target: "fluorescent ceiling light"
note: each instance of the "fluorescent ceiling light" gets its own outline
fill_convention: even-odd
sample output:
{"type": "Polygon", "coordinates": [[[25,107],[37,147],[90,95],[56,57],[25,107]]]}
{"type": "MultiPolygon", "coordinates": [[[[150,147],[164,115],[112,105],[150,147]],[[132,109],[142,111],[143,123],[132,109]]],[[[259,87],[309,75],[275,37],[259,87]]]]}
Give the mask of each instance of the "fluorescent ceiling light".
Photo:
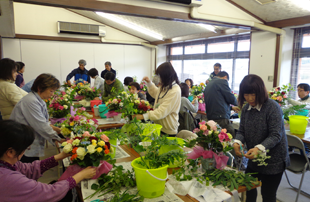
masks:
{"type": "Polygon", "coordinates": [[[163,40],[163,36],[159,34],[145,28],[133,23],[120,18],[114,15],[101,12],[96,12],[96,14],[120,24],[137,31],[150,36],[157,39],[162,40],[163,40]]]}
{"type": "Polygon", "coordinates": [[[211,25],[203,24],[197,24],[200,26],[206,29],[215,33],[218,33],[215,31],[215,27],[211,25]]]}
{"type": "Polygon", "coordinates": [[[310,11],[310,0],[292,0],[290,1],[301,8],[305,9],[310,11]]]}

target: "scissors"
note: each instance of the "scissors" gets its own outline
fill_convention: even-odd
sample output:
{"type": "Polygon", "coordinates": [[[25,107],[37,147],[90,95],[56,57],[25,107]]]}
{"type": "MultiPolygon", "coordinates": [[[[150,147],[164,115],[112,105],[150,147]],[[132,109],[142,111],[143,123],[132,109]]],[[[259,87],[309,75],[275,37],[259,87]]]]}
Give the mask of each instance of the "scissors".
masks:
{"type": "Polygon", "coordinates": [[[240,159],[240,161],[238,171],[242,170],[241,169],[242,164],[242,160],[244,156],[242,144],[240,144],[240,149],[242,156],[240,159]]]}

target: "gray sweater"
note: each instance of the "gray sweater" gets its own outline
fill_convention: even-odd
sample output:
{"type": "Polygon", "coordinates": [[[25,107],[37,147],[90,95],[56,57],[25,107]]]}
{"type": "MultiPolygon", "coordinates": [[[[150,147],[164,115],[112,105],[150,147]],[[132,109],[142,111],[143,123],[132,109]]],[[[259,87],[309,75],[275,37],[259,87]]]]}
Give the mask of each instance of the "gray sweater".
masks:
{"type": "Polygon", "coordinates": [[[185,110],[187,109],[193,113],[196,113],[198,110],[198,100],[195,100],[195,104],[194,105],[190,102],[188,98],[184,97],[181,97],[181,102],[180,113],[187,111],[185,110]]]}
{"type": "Polygon", "coordinates": [[[253,162],[249,159],[248,166],[255,171],[263,174],[272,175],[277,174],[284,171],[287,166],[289,166],[290,162],[288,152],[288,148],[287,139],[285,131],[283,119],[282,118],[283,114],[281,109],[278,103],[271,99],[268,99],[262,106],[260,112],[256,109],[252,109],[248,110],[250,104],[247,104],[243,107],[242,112],[239,130],[236,135],[236,139],[246,143],[248,149],[254,148],[255,146],[260,144],[264,146],[266,150],[269,150],[268,156],[271,156],[271,158],[266,160],[267,166],[257,166],[257,162],[253,162]]]}

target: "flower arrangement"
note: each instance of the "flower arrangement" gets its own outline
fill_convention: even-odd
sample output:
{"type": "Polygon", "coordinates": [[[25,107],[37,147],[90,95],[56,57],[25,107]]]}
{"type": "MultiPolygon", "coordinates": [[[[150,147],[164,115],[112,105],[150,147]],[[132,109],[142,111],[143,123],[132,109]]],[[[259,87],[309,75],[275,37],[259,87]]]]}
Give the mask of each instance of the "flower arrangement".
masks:
{"type": "Polygon", "coordinates": [[[79,96],[83,96],[85,98],[90,98],[88,99],[92,100],[96,97],[99,97],[100,93],[100,89],[98,89],[94,87],[90,87],[90,84],[88,82],[84,81],[85,82],[80,82],[76,84],[75,84],[71,87],[79,96]]]}
{"type": "Polygon", "coordinates": [[[142,100],[141,101],[138,97],[138,99],[134,100],[134,107],[137,109],[136,114],[143,114],[150,110],[152,110],[151,106],[148,101],[142,100]]]}
{"type": "Polygon", "coordinates": [[[48,111],[51,117],[56,118],[62,118],[66,116],[67,114],[71,114],[70,113],[71,100],[68,99],[69,96],[67,95],[65,91],[56,91],[52,97],[49,99],[44,101],[46,102],[48,111]]]}
{"type": "Polygon", "coordinates": [[[293,90],[293,89],[289,83],[288,85],[284,85],[281,87],[277,87],[268,92],[269,97],[279,103],[280,107],[281,106],[286,104],[286,101],[288,97],[288,93],[293,90]]]}
{"type": "Polygon", "coordinates": [[[199,94],[203,94],[205,86],[205,84],[203,83],[198,84],[200,85],[193,85],[191,89],[192,89],[191,94],[195,96],[198,96],[199,94]]]}
{"type": "Polygon", "coordinates": [[[121,98],[119,97],[117,98],[109,99],[106,103],[106,105],[110,111],[120,112],[120,109],[124,106],[121,98]]]}
{"type": "Polygon", "coordinates": [[[91,134],[87,131],[80,136],[74,137],[74,138],[62,143],[63,148],[63,152],[72,154],[71,158],[72,164],[76,164],[82,167],[94,166],[98,167],[101,161],[110,159],[109,153],[112,152],[113,154],[113,147],[110,146],[109,139],[106,135],[102,135],[100,136],[95,134],[91,134]]]}
{"type": "Polygon", "coordinates": [[[95,119],[90,119],[82,115],[78,115],[72,116],[70,115],[62,124],[60,130],[61,128],[61,134],[66,137],[68,137],[70,136],[72,132],[77,135],[79,134],[83,134],[86,130],[87,131],[92,133],[97,131],[96,130],[98,126],[98,121],[95,119]]]}
{"type": "Polygon", "coordinates": [[[147,91],[147,85],[145,81],[141,81],[140,86],[141,91],[140,89],[140,91],[144,93],[148,92],[147,91]]]}
{"type": "Polygon", "coordinates": [[[193,132],[197,134],[197,138],[192,140],[187,143],[187,147],[194,148],[192,153],[188,154],[188,159],[196,159],[200,157],[204,159],[210,159],[215,158],[217,168],[220,169],[224,168],[226,165],[228,160],[228,156],[223,155],[234,148],[230,146],[232,139],[232,135],[228,133],[226,129],[222,129],[218,127],[216,122],[212,121],[205,122],[204,121],[199,123],[200,128],[196,128],[193,132]],[[198,144],[198,146],[194,145],[198,144]]]}

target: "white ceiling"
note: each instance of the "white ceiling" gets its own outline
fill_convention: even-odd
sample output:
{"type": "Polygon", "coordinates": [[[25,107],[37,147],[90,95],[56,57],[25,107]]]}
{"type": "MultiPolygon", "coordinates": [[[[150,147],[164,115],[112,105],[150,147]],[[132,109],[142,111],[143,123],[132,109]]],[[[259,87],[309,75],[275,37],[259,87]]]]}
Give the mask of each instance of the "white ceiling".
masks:
{"type": "Polygon", "coordinates": [[[310,11],[306,9],[305,10],[306,6],[303,7],[305,8],[300,7],[293,3],[293,1],[302,1],[300,0],[279,0],[273,3],[272,3],[261,5],[254,0],[231,0],[233,1],[252,13],[259,17],[267,22],[287,19],[306,16],[310,15],[310,11]]]}
{"type": "MultiPolygon", "coordinates": [[[[214,33],[194,23],[181,22],[149,18],[124,15],[120,15],[112,14],[120,18],[131,22],[162,35],[164,39],[168,39],[185,36],[192,35],[214,33]]],[[[82,10],[69,9],[69,10],[87,17],[111,27],[115,28],[143,39],[151,42],[159,40],[154,38],[148,35],[141,33],[135,30],[119,24],[98,15],[95,12],[82,10]]],[[[219,33],[222,30],[229,29],[227,28],[217,26],[216,27],[219,33]]]]}

